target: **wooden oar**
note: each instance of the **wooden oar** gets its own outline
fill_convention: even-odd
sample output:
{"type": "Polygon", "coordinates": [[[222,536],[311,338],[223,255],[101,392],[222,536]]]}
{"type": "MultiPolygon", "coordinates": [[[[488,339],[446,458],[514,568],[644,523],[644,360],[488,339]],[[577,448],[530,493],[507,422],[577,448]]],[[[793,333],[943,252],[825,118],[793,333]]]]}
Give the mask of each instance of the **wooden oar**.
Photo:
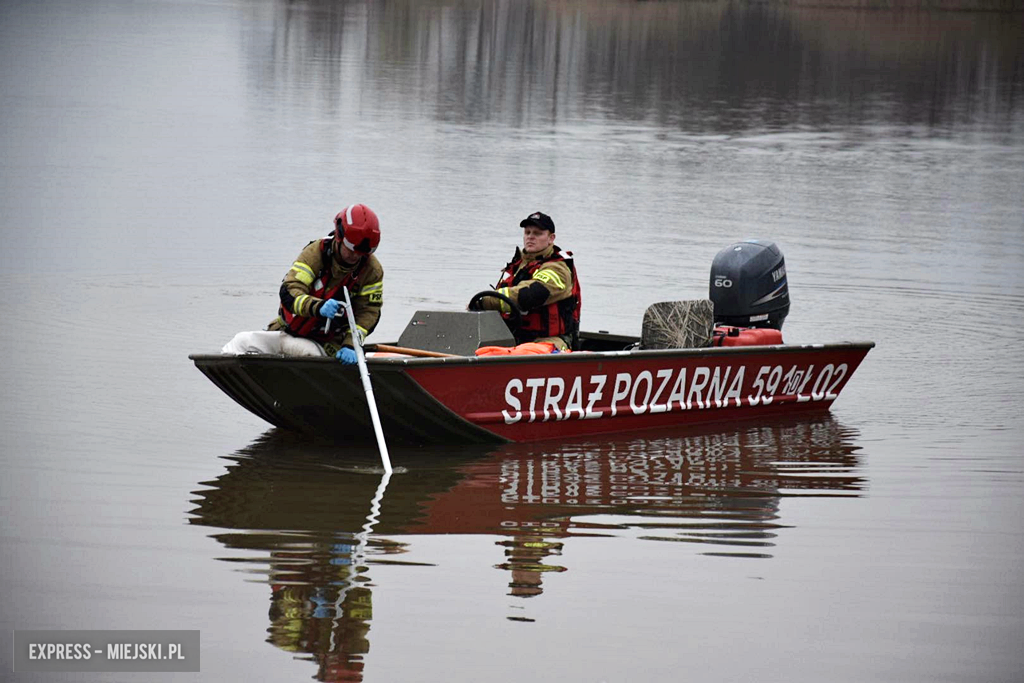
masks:
{"type": "Polygon", "coordinates": [[[383,467],[386,475],[390,475],[393,471],[381,426],[376,403],[362,346],[362,342],[355,319],[348,288],[343,286],[345,301],[345,308],[358,366],[379,449],[383,467]]]}
{"type": "Polygon", "coordinates": [[[382,344],[368,344],[364,348],[371,351],[397,353],[411,356],[436,358],[449,357],[456,357],[456,355],[419,349],[382,344]]]}

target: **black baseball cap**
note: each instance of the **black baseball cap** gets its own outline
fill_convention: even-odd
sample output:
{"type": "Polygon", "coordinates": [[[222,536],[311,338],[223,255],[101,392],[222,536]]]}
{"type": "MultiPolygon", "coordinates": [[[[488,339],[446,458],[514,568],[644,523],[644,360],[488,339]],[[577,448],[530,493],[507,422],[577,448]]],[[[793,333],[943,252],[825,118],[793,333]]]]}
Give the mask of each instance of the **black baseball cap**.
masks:
{"type": "Polygon", "coordinates": [[[555,226],[553,220],[546,214],[539,212],[534,212],[520,222],[520,227],[525,227],[532,225],[549,231],[553,233],[555,232],[555,226]]]}

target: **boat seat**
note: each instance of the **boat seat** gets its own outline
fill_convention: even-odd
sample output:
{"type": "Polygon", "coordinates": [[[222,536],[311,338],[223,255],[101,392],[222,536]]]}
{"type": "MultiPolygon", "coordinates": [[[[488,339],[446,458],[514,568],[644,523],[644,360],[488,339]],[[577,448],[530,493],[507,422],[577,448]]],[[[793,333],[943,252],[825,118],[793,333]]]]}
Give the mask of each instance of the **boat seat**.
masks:
{"type": "Polygon", "coordinates": [[[650,349],[701,348],[711,346],[714,332],[714,304],[708,299],[695,300],[659,302],[648,307],[644,314],[641,332],[640,349],[650,349]]]}

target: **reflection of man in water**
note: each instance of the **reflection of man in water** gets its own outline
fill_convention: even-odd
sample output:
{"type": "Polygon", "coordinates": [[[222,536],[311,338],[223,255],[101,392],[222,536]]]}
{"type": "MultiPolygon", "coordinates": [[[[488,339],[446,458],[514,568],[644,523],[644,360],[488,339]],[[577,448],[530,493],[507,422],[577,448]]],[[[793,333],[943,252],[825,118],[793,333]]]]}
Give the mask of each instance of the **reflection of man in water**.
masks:
{"type": "Polygon", "coordinates": [[[336,544],[328,550],[272,553],[271,566],[278,570],[273,576],[269,634],[267,641],[285,651],[308,654],[318,665],[317,681],[363,681],[364,657],[369,650],[368,634],[372,617],[372,592],[366,586],[351,586],[352,569],[351,564],[352,545],[336,544]],[[310,563],[311,555],[325,555],[330,555],[310,563]]]}
{"type": "Polygon", "coordinates": [[[509,540],[497,542],[506,547],[505,554],[509,561],[496,566],[501,569],[511,570],[512,580],[509,584],[511,590],[509,594],[518,597],[533,597],[542,593],[542,574],[548,572],[566,572],[566,567],[541,563],[543,559],[551,555],[560,555],[563,544],[548,537],[558,532],[538,529],[532,533],[517,535],[509,540]]]}

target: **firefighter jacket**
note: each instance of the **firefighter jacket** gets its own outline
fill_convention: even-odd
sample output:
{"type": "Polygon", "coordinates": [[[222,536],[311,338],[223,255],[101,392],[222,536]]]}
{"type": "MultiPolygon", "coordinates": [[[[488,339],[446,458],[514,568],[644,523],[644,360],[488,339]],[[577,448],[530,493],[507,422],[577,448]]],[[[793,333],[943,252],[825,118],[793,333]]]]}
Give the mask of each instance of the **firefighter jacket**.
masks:
{"type": "MultiPolygon", "coordinates": [[[[513,260],[507,264],[496,287],[497,292],[511,298],[525,314],[518,328],[512,330],[517,343],[531,342],[544,337],[561,337],[571,349],[578,345],[579,322],[581,303],[581,291],[571,252],[562,252],[556,244],[537,254],[525,253],[517,247],[513,260]]],[[[499,310],[503,313],[510,313],[510,306],[495,298],[484,298],[481,303],[484,307],[499,310]]]]}
{"type": "Polygon", "coordinates": [[[343,285],[349,288],[357,328],[364,339],[379,322],[383,300],[383,268],[374,255],[363,256],[353,267],[342,263],[334,255],[334,243],[330,237],[311,242],[305,247],[284,277],[279,292],[281,302],[277,319],[271,322],[267,329],[284,331],[294,336],[308,338],[323,344],[328,352],[332,353],[342,346],[352,346],[352,339],[346,316],[339,314],[331,323],[329,331],[325,331],[327,320],[317,315],[326,299],[334,298],[344,303],[343,285]]]}

